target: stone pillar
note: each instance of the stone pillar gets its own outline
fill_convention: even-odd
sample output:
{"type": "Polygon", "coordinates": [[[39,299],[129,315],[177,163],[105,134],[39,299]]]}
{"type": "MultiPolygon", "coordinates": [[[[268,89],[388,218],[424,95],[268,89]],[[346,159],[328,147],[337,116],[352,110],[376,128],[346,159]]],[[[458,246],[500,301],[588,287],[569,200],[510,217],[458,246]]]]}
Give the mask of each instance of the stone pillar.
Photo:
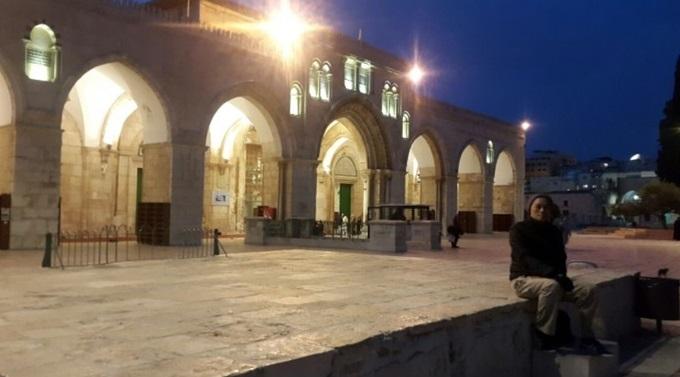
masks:
{"type": "Polygon", "coordinates": [[[370,237],[368,245],[368,249],[373,250],[399,252],[399,253],[407,251],[406,234],[407,236],[407,225],[405,221],[381,220],[369,221],[370,233],[370,237]]]}
{"type": "Polygon", "coordinates": [[[492,169],[488,169],[484,177],[483,186],[483,197],[482,214],[481,219],[478,219],[478,229],[480,229],[480,232],[487,233],[491,233],[493,228],[493,173],[492,169]]]}
{"type": "Polygon", "coordinates": [[[12,196],[10,245],[11,249],[35,249],[43,247],[46,233],[56,233],[58,229],[59,209],[58,211],[59,193],[61,138],[61,130],[58,123],[50,120],[51,116],[43,114],[28,114],[27,121],[18,123],[15,132],[14,181],[12,196]]]}
{"type": "MultiPolygon", "coordinates": [[[[172,167],[171,172],[171,208],[170,231],[170,245],[176,245],[182,242],[186,242],[186,238],[182,238],[182,232],[188,228],[200,228],[202,224],[202,216],[205,146],[201,145],[185,145],[173,144],[171,154],[172,167]]],[[[201,237],[196,232],[195,238],[201,237]]],[[[201,242],[197,239],[192,242],[201,242]]],[[[144,178],[146,181],[146,169],[144,178]]]]}
{"type": "Polygon", "coordinates": [[[403,204],[405,200],[405,183],[406,171],[401,171],[392,170],[387,172],[389,179],[388,181],[389,185],[389,195],[387,198],[387,202],[396,204],[401,203],[403,204]]]}
{"type": "Polygon", "coordinates": [[[455,172],[451,175],[447,175],[443,180],[442,189],[443,204],[442,202],[442,213],[440,219],[443,229],[449,224],[453,224],[453,219],[457,212],[458,203],[457,202],[458,191],[457,180],[457,172],[455,172]]]}
{"type": "Polygon", "coordinates": [[[306,238],[311,236],[312,228],[315,219],[316,211],[316,169],[318,164],[318,160],[293,159],[287,161],[285,178],[286,184],[284,192],[286,197],[286,214],[285,218],[291,222],[291,226],[287,227],[288,236],[306,238]]]}

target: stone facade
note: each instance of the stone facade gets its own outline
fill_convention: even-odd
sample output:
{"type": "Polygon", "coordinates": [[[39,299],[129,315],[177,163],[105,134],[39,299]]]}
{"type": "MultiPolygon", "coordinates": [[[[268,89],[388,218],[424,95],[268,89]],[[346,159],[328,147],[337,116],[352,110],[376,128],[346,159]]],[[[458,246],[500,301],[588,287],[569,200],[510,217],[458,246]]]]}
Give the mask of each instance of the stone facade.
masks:
{"type": "MultiPolygon", "coordinates": [[[[471,207],[478,213],[479,231],[491,231],[494,163],[484,164],[483,173],[470,181],[460,166],[462,151],[472,145],[483,156],[487,143],[492,140],[496,150],[507,152],[515,168],[513,189],[504,190],[503,199],[519,219],[523,202],[524,133],[511,124],[424,97],[418,98],[415,88],[402,79],[409,64],[378,49],[330,31],[310,33],[292,60],[283,65],[280,54],[269,40],[258,34],[245,35],[242,30],[224,30],[216,20],[254,21],[260,16],[244,8],[229,9],[206,0],[193,4],[187,17],[185,7],[157,11],[107,0],[74,0],[61,4],[45,0],[0,0],[2,32],[0,39],[0,118],[11,122],[0,127],[0,190],[13,194],[12,248],[40,248],[45,233],[73,227],[83,230],[108,225],[133,225],[137,202],[171,202],[171,243],[184,228],[208,226],[239,233],[254,203],[275,207],[279,218],[312,220],[321,212],[332,213],[337,199],[335,184],[349,178],[332,170],[322,187],[319,168],[330,145],[343,136],[325,132],[337,121],[345,124],[354,145],[345,151],[355,164],[357,175],[352,177],[352,216],[365,215],[365,206],[416,201],[433,206],[442,225],[449,223],[456,212],[471,207]],[[248,205],[218,207],[212,205],[214,191],[229,193],[230,205],[245,200],[245,154],[236,141],[213,133],[213,122],[224,103],[238,109],[242,120],[255,128],[262,151],[262,188],[255,200],[252,188],[248,205]],[[37,81],[27,77],[23,38],[36,19],[53,29],[61,57],[55,81],[37,81]],[[400,109],[411,114],[410,136],[403,139],[400,115],[394,119],[381,113],[381,89],[385,80],[399,84],[400,109]],[[370,90],[346,90],[343,72],[347,57],[371,61],[370,90]],[[330,98],[325,102],[310,95],[310,64],[317,59],[331,66],[330,98]],[[416,154],[421,168],[419,188],[408,187],[407,168],[410,150],[426,148],[429,152],[416,154]],[[291,86],[301,88],[301,115],[289,115],[291,86]],[[233,156],[227,161],[213,150],[228,145],[233,156]],[[118,126],[118,137],[109,138],[118,126]],[[134,103],[127,113],[120,109],[134,103]],[[427,145],[416,142],[423,137],[427,145]]],[[[330,157],[333,168],[342,153],[330,157]]]]}

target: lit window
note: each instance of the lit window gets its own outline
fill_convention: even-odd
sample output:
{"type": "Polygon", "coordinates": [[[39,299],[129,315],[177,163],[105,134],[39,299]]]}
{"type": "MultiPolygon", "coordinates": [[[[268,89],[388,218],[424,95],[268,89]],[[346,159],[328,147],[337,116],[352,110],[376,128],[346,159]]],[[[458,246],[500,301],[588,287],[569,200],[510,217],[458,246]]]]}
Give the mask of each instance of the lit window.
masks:
{"type": "Polygon", "coordinates": [[[60,48],[57,44],[57,40],[56,35],[50,27],[44,24],[34,26],[30,33],[29,39],[24,39],[25,49],[25,73],[30,79],[34,80],[51,82],[55,81],[57,77],[60,48]]]}
{"type": "Polygon", "coordinates": [[[344,85],[346,89],[351,90],[356,90],[356,81],[357,61],[353,58],[347,58],[345,62],[344,71],[344,85]]]}
{"type": "Polygon", "coordinates": [[[408,112],[404,111],[402,117],[402,138],[407,140],[410,136],[410,130],[411,120],[410,115],[408,112]]]}
{"type": "Polygon", "coordinates": [[[488,143],[486,153],[486,163],[488,164],[492,164],[494,160],[494,156],[495,152],[494,151],[494,146],[493,142],[489,140],[488,143]]]}
{"type": "Polygon", "coordinates": [[[320,99],[326,102],[330,101],[331,96],[332,80],[332,76],[330,63],[326,62],[323,66],[320,75],[320,99]]]}
{"type": "Polygon", "coordinates": [[[302,88],[298,83],[294,83],[290,90],[290,115],[296,116],[300,116],[302,113],[302,88]]]}
{"type": "Polygon", "coordinates": [[[382,104],[381,109],[382,113],[385,117],[389,115],[389,110],[391,99],[392,94],[390,90],[391,83],[388,80],[383,87],[382,94],[382,104]]]}
{"type": "Polygon", "coordinates": [[[371,70],[371,63],[368,61],[362,61],[359,68],[359,77],[358,88],[360,93],[365,94],[370,94],[371,70]]]}
{"type": "Polygon", "coordinates": [[[389,110],[389,116],[396,119],[399,112],[398,105],[399,107],[399,97],[398,88],[396,84],[394,84],[391,89],[392,94],[391,96],[391,100],[389,110]]]}
{"type": "Polygon", "coordinates": [[[321,72],[320,69],[320,63],[315,60],[312,64],[310,68],[309,77],[309,94],[311,98],[319,99],[320,89],[319,91],[320,86],[319,84],[321,72]]]}
{"type": "Polygon", "coordinates": [[[399,112],[399,98],[398,87],[396,84],[392,84],[388,81],[386,81],[383,87],[382,94],[382,104],[381,108],[383,116],[388,116],[396,119],[399,112]]]}

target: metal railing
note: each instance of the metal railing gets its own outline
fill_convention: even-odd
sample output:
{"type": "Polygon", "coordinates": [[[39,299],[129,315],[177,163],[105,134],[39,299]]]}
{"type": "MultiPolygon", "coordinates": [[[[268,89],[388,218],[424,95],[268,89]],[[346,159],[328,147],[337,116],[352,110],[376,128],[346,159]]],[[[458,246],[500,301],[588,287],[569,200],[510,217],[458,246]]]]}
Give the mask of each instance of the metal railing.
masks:
{"type": "Polygon", "coordinates": [[[160,236],[168,230],[157,228],[145,229],[141,227],[135,231],[131,226],[103,226],[99,231],[66,231],[56,236],[50,233],[46,234],[45,251],[42,267],[71,267],[108,264],[122,262],[163,259],[179,259],[208,257],[222,253],[226,255],[226,251],[219,241],[219,231],[205,228],[187,228],[180,232],[178,246],[161,246],[162,242],[158,242],[160,236]]]}
{"type": "MultiPolygon", "coordinates": [[[[316,221],[305,225],[310,227],[309,232],[312,238],[324,238],[350,240],[355,239],[367,239],[369,233],[368,228],[368,224],[360,221],[351,221],[346,223],[330,221],[316,221]]],[[[297,238],[301,237],[302,227],[301,220],[290,219],[284,220],[273,220],[266,222],[264,230],[267,237],[280,237],[297,238]]]]}

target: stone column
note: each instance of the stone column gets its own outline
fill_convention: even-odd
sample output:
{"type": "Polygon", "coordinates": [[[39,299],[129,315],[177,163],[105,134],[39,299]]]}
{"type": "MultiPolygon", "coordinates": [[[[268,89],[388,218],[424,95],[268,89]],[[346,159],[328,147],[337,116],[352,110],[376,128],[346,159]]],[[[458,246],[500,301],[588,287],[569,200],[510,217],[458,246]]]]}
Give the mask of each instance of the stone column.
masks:
{"type": "Polygon", "coordinates": [[[404,203],[405,197],[405,182],[406,172],[404,171],[390,170],[392,171],[388,171],[389,177],[389,196],[387,200],[390,203],[404,203]]]}
{"type": "MultiPolygon", "coordinates": [[[[171,200],[170,239],[170,245],[176,245],[187,240],[183,238],[183,231],[189,228],[200,228],[202,224],[202,208],[203,198],[205,145],[188,145],[172,144],[171,162],[172,161],[170,194],[171,200]]],[[[200,239],[191,239],[192,243],[199,243],[200,239]]],[[[197,237],[201,236],[193,233],[197,237]]]]}
{"type": "Polygon", "coordinates": [[[142,194],[142,202],[167,203],[171,202],[171,195],[170,191],[171,183],[171,176],[173,151],[171,143],[158,143],[154,144],[147,144],[143,145],[143,171],[142,194]]]}
{"type": "Polygon", "coordinates": [[[487,233],[491,233],[493,229],[493,178],[494,178],[492,169],[487,169],[484,176],[483,187],[483,193],[482,214],[481,219],[478,219],[478,229],[480,229],[480,232],[487,233]]]}
{"type": "Polygon", "coordinates": [[[287,235],[293,237],[310,237],[316,213],[316,168],[319,160],[293,159],[287,161],[285,178],[286,182],[285,190],[286,202],[286,213],[285,218],[291,220],[292,226],[286,229],[290,231],[287,235]]]}
{"type": "Polygon", "coordinates": [[[458,191],[457,180],[457,172],[453,172],[453,174],[445,176],[442,183],[442,211],[440,219],[443,227],[445,227],[453,222],[453,219],[457,212],[458,203],[457,202],[458,191]]]}
{"type": "Polygon", "coordinates": [[[11,193],[13,185],[14,173],[14,155],[15,133],[15,128],[12,124],[8,126],[0,126],[0,194],[4,194],[11,193]]]}
{"type": "Polygon", "coordinates": [[[51,114],[27,114],[26,120],[17,124],[15,131],[14,180],[12,199],[10,241],[10,249],[37,249],[43,247],[46,233],[56,233],[58,229],[59,209],[58,211],[59,193],[61,138],[61,130],[58,122],[53,121],[51,114]]]}

